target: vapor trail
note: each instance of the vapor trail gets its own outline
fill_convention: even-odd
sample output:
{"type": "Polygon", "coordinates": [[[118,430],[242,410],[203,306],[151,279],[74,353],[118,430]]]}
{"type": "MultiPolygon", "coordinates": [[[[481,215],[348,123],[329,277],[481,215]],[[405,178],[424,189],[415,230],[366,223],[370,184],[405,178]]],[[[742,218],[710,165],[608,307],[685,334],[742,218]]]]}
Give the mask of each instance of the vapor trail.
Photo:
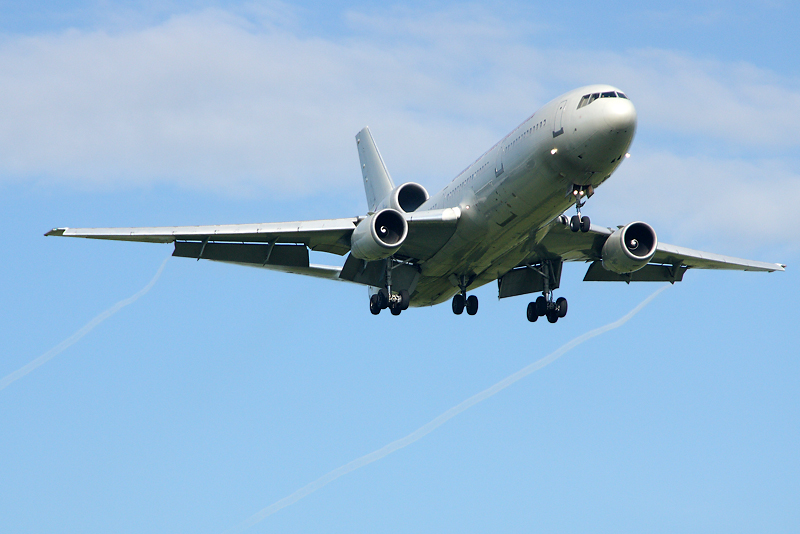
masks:
{"type": "Polygon", "coordinates": [[[148,292],[154,285],[160,276],[169,258],[168,256],[162,263],[157,272],[150,282],[141,290],[132,296],[121,301],[97,316],[84,326],[68,338],[21,368],[0,380],[0,391],[13,382],[21,378],[59,354],[78,341],[88,333],[95,327],[113,315],[124,307],[134,302],[148,292]]]}
{"type": "Polygon", "coordinates": [[[451,408],[410,434],[375,451],[350,462],[330,472],[286,497],[264,508],[224,534],[232,534],[244,531],[277,511],[294,503],[340,477],[388,455],[417,441],[457,415],[478,403],[492,396],[521,379],[553,362],[567,352],[590,339],[622,326],[669,286],[664,286],[653,293],[623,317],[613,322],[590,331],[572,340],[548,355],[532,363],[490,387],[451,408]]]}

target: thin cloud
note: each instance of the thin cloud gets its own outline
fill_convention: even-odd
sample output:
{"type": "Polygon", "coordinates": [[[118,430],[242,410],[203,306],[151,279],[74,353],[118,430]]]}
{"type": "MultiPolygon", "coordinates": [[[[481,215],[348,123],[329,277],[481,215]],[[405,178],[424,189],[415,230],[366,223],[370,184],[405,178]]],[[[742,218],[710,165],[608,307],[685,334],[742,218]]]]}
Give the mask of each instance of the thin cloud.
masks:
{"type": "Polygon", "coordinates": [[[697,208],[685,232],[727,217],[726,228],[786,232],[768,218],[774,204],[759,190],[774,190],[775,170],[791,191],[796,183],[794,147],[800,144],[800,93],[795,82],[750,64],[722,62],[664,50],[632,50],[625,53],[541,48],[531,43],[525,21],[510,21],[478,6],[425,13],[395,11],[383,16],[348,11],[343,16],[350,33],[325,37],[305,34],[299,12],[280,6],[246,17],[218,9],[176,16],[156,25],[114,32],[74,30],[53,34],[6,38],[0,45],[0,115],[0,175],[2,180],[42,180],[89,188],[126,188],[165,183],[231,194],[247,192],[303,195],[311,191],[358,188],[359,180],[353,135],[369,124],[396,181],[418,181],[435,191],[528,114],[564,90],[587,83],[608,82],[624,88],[634,100],[640,117],[639,134],[633,148],[637,163],[662,167],[637,167],[638,173],[681,186],[667,169],[702,180],[701,189],[714,195],[695,205],[672,193],[669,204],[697,208]],[[700,152],[712,143],[715,153],[700,152]]]}

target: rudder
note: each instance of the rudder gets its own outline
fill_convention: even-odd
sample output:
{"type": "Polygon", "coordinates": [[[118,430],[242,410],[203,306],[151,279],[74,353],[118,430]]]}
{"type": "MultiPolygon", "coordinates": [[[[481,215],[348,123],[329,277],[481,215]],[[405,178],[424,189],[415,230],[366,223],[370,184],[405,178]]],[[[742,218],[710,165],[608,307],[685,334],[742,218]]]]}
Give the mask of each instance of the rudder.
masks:
{"type": "Polygon", "coordinates": [[[364,127],[356,136],[362,174],[369,211],[373,212],[379,203],[386,198],[395,187],[376,145],[368,127],[364,127]]]}

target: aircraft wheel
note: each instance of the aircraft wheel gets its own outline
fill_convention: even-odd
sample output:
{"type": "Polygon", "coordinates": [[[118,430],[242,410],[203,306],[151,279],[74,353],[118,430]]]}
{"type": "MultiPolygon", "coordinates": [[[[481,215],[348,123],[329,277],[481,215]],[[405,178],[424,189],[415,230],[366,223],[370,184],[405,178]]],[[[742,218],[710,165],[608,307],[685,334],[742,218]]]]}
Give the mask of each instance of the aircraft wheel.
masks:
{"type": "Polygon", "coordinates": [[[590,228],[590,220],[588,216],[585,216],[580,219],[580,228],[581,232],[588,232],[590,228]]]}
{"type": "Polygon", "coordinates": [[[547,311],[547,301],[544,296],[540,296],[535,300],[536,313],[540,316],[544,316],[547,311]]]}
{"type": "Polygon", "coordinates": [[[559,297],[556,301],[556,310],[558,317],[562,318],[566,316],[567,312],[568,305],[567,300],[563,297],[559,297]]]}
{"type": "Polygon", "coordinates": [[[382,288],[378,293],[378,303],[381,309],[386,309],[389,305],[390,301],[389,297],[389,293],[386,288],[382,288]]]}
{"type": "Polygon", "coordinates": [[[459,293],[453,297],[452,304],[452,309],[454,314],[459,315],[464,311],[465,303],[465,298],[463,294],[459,293]]]}
{"type": "Polygon", "coordinates": [[[533,322],[537,322],[539,315],[536,308],[536,304],[534,302],[530,302],[527,307],[527,317],[528,321],[533,322]]]}
{"type": "Polygon", "coordinates": [[[399,293],[401,298],[400,303],[400,310],[404,310],[408,309],[410,302],[410,295],[408,291],[406,290],[401,290],[399,293]]]}
{"type": "Polygon", "coordinates": [[[392,315],[397,316],[402,312],[402,309],[398,306],[394,306],[390,308],[390,311],[392,315]]]}
{"type": "Polygon", "coordinates": [[[559,317],[558,314],[559,313],[555,310],[549,310],[546,314],[547,318],[550,323],[556,323],[559,317]]]}
{"type": "Polygon", "coordinates": [[[378,296],[379,295],[375,294],[370,297],[369,301],[369,305],[370,311],[373,315],[377,315],[381,312],[381,308],[378,302],[378,296]]]}
{"type": "Polygon", "coordinates": [[[578,232],[581,228],[581,222],[578,216],[577,215],[573,215],[570,220],[570,227],[571,231],[576,232],[578,232]]]}
{"type": "Polygon", "coordinates": [[[474,295],[470,295],[466,300],[466,308],[468,315],[475,315],[478,310],[478,298],[474,295]]]}

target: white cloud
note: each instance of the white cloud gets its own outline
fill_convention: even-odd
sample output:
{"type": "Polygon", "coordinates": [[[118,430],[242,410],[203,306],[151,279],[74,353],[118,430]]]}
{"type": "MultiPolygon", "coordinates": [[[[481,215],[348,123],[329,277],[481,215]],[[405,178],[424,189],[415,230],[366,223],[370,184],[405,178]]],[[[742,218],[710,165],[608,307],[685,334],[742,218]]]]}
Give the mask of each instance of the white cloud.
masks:
{"type": "Polygon", "coordinates": [[[523,20],[509,21],[477,6],[433,13],[393,12],[384,16],[346,13],[350,34],[333,37],[308,36],[293,11],[281,8],[260,12],[255,21],[215,9],[174,17],[159,25],[117,32],[77,31],[4,39],[0,47],[0,179],[58,181],[81,187],[133,187],[165,182],[235,194],[248,191],[302,194],[313,189],[360,188],[354,133],[369,123],[396,182],[415,180],[437,189],[531,112],[564,90],[587,83],[608,82],[626,89],[639,110],[639,137],[634,144],[634,157],[601,191],[631,206],[643,195],[657,198],[648,213],[689,236],[709,227],[754,239],[787,233],[772,214],[788,197],[775,188],[796,193],[798,181],[792,151],[800,142],[800,95],[795,82],[752,65],[727,63],[663,50],[608,51],[547,49],[529,43],[536,28],[523,20]],[[657,144],[665,136],[682,147],[678,155],[657,144]],[[697,152],[710,142],[727,148],[712,155],[697,152]],[[681,213],[676,224],[669,212],[681,213]]]}

